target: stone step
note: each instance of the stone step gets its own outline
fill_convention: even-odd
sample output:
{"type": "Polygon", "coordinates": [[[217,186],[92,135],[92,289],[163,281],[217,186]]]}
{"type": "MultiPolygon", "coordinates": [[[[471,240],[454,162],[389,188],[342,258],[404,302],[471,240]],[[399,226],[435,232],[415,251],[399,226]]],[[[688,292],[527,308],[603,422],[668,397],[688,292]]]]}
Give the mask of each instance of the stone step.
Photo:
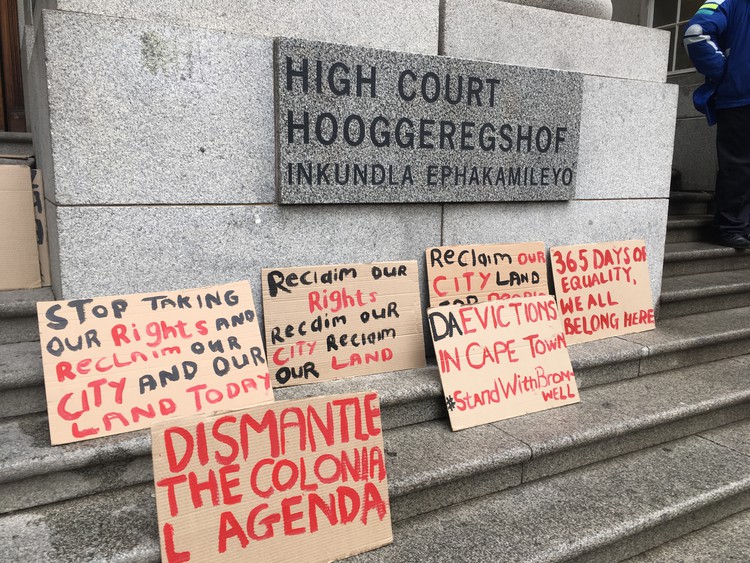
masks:
{"type": "Polygon", "coordinates": [[[20,132],[0,131],[0,150],[4,150],[10,147],[17,146],[23,148],[24,152],[29,150],[29,145],[32,145],[33,141],[33,134],[26,132],[20,132]]]}
{"type": "Polygon", "coordinates": [[[36,312],[36,302],[54,300],[54,296],[50,288],[40,288],[40,289],[0,291],[0,344],[33,341],[39,341],[39,333],[36,312]]]}
{"type": "MultiPolygon", "coordinates": [[[[406,425],[447,416],[441,397],[441,387],[436,365],[431,364],[421,369],[386,373],[348,379],[318,383],[314,389],[304,385],[278,390],[276,394],[277,399],[290,399],[304,397],[313,394],[331,394],[355,392],[373,389],[379,392],[385,408],[391,409],[393,414],[389,417],[394,425],[406,425]]],[[[46,411],[41,358],[39,342],[0,345],[0,418],[46,411]]],[[[644,352],[641,346],[618,338],[570,347],[571,360],[581,387],[597,385],[637,375],[639,359],[644,352]]]]}
{"type": "Polygon", "coordinates": [[[669,197],[668,215],[672,216],[689,215],[703,215],[708,213],[710,204],[713,198],[713,192],[708,192],[671,191],[669,197]]]}
{"type": "Polygon", "coordinates": [[[668,218],[667,224],[666,243],[671,243],[701,241],[707,241],[711,240],[711,232],[712,216],[708,215],[689,215],[685,216],[673,216],[668,218]]]}
{"type": "Polygon", "coordinates": [[[743,355],[750,354],[750,306],[732,309],[657,320],[657,330],[628,335],[621,337],[632,343],[642,346],[645,351],[639,363],[639,375],[646,375],[743,355]]]}
{"type": "Polygon", "coordinates": [[[386,561],[440,561],[470,557],[477,560],[530,561],[541,562],[564,561],[618,561],[637,554],[750,507],[750,451],[740,451],[718,443],[709,432],[706,437],[689,437],[491,495],[394,524],[394,542],[389,546],[351,558],[353,562],[386,561]]]}
{"type": "MultiPolygon", "coordinates": [[[[750,384],[745,374],[750,368],[750,355],[582,390],[581,403],[452,433],[446,419],[393,428],[389,410],[383,407],[384,438],[394,520],[399,520],[513,486],[733,422],[750,417],[750,384]]],[[[73,444],[50,447],[46,415],[37,414],[0,421],[0,438],[9,446],[0,461],[0,514],[151,481],[150,438],[145,430],[73,444]]]]}
{"type": "Polygon", "coordinates": [[[626,563],[659,563],[689,561],[693,563],[711,563],[721,561],[750,561],[750,510],[745,510],[706,527],[673,540],[647,552],[628,559],[626,563]]]}
{"type": "MultiPolygon", "coordinates": [[[[653,563],[669,561],[713,562],[718,561],[750,561],[750,510],[745,510],[728,518],[662,545],[660,547],[629,560],[632,563],[653,563]]],[[[702,434],[707,439],[746,455],[750,455],[750,423],[745,421],[731,424],[702,434]]]]}
{"type": "MultiPolygon", "coordinates": [[[[592,387],[669,369],[749,353],[750,309],[745,307],[727,311],[702,313],[686,317],[657,320],[657,330],[571,346],[569,351],[579,388],[592,387]]],[[[385,409],[391,412],[387,423],[395,427],[446,417],[446,412],[442,402],[442,393],[436,366],[430,363],[426,368],[381,374],[316,384],[314,392],[318,394],[338,394],[372,389],[379,392],[385,409]]],[[[0,344],[0,418],[46,411],[39,343],[0,344]]],[[[277,399],[293,399],[310,395],[313,391],[306,385],[277,390],[277,399]]]]}
{"type": "Polygon", "coordinates": [[[673,243],[665,245],[663,278],[712,272],[725,271],[750,268],[750,251],[738,250],[706,242],[686,242],[682,243],[673,243]]]}
{"type": "Polygon", "coordinates": [[[136,486],[11,514],[0,518],[0,547],[7,563],[49,562],[66,563],[115,561],[123,563],[143,563],[160,561],[159,541],[153,485],[141,484],[136,486]]]}
{"type": "Polygon", "coordinates": [[[0,164],[24,164],[34,168],[35,165],[34,150],[31,133],[24,133],[6,132],[0,131],[0,164]]]}
{"type": "MultiPolygon", "coordinates": [[[[385,373],[349,379],[323,382],[311,387],[305,385],[276,390],[275,395],[277,400],[297,398],[313,395],[345,393],[373,389],[380,393],[383,408],[391,412],[389,419],[395,426],[412,424],[445,416],[445,409],[440,398],[441,388],[436,366],[430,365],[424,368],[385,373]]],[[[0,345],[0,418],[45,412],[47,408],[44,390],[44,383],[39,342],[0,345]]]]}
{"type": "Polygon", "coordinates": [[[386,446],[394,521],[399,521],[467,500],[704,431],[750,417],[750,384],[744,374],[750,362],[749,356],[734,361],[728,360],[594,388],[581,390],[581,403],[453,433],[449,431],[448,422],[436,421],[386,434],[386,446]],[[498,430],[506,435],[502,439],[496,434],[498,430]]]}
{"type": "MultiPolygon", "coordinates": [[[[0,165],[23,165],[27,166],[32,169],[36,168],[36,161],[34,157],[28,157],[18,156],[12,155],[14,156],[6,157],[0,156],[0,165]]],[[[3,154],[1,151],[0,155],[3,154]]],[[[0,151],[2,150],[0,147],[0,151]]]]}
{"type": "MultiPolygon", "coordinates": [[[[559,561],[590,554],[618,561],[750,507],[750,451],[737,451],[736,447],[724,445],[711,431],[702,436],[683,438],[548,478],[535,481],[394,523],[394,544],[356,557],[353,561],[441,561],[452,560],[559,561]]],[[[0,517],[0,543],[8,561],[159,561],[159,544],[152,484],[142,484],[100,494],[21,511],[0,517]]]]}
{"type": "Polygon", "coordinates": [[[659,319],[664,319],[710,311],[726,310],[750,305],[750,268],[740,270],[713,272],[665,278],[663,279],[660,302],[659,319]]]}
{"type": "Polygon", "coordinates": [[[44,394],[40,343],[37,341],[6,344],[0,344],[0,418],[11,417],[38,412],[45,412],[47,407],[44,394]]]}

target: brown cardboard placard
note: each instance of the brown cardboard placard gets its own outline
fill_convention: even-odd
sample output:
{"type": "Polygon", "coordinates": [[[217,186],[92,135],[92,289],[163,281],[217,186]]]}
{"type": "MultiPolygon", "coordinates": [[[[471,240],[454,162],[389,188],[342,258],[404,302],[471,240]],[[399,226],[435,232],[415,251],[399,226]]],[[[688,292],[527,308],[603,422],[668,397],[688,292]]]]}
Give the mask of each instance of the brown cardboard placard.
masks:
{"type": "Polygon", "coordinates": [[[166,563],[181,561],[202,562],[306,562],[329,561],[369,550],[393,542],[378,395],[372,391],[349,395],[327,396],[280,402],[239,411],[167,421],[152,426],[152,452],[162,559],[166,563]]]}
{"type": "Polygon", "coordinates": [[[213,287],[156,293],[114,296],[69,301],[41,302],[37,304],[51,439],[53,445],[141,429],[165,418],[240,408],[274,401],[250,286],[246,281],[213,287]]]}
{"type": "Polygon", "coordinates": [[[27,165],[0,165],[0,239],[0,290],[41,288],[41,277],[35,231],[35,222],[30,170],[27,165]]]}
{"type": "Polygon", "coordinates": [[[51,272],[47,228],[45,198],[43,179],[41,170],[31,169],[31,184],[32,188],[38,255],[42,286],[51,286],[51,272]]]}
{"type": "Polygon", "coordinates": [[[645,243],[642,239],[558,247],[552,248],[550,254],[556,296],[562,317],[567,341],[569,345],[620,335],[655,329],[654,314],[645,243]]]}
{"type": "Polygon", "coordinates": [[[470,305],[454,305],[432,308],[427,312],[452,429],[458,430],[539,411],[579,402],[577,386],[570,361],[557,307],[553,297],[545,295],[487,302],[470,305]]]}
{"type": "Polygon", "coordinates": [[[262,269],[264,317],[269,364],[273,385],[277,387],[420,367],[425,365],[424,338],[418,280],[418,266],[416,261],[350,264],[270,269],[262,269]]]}
{"type": "Polygon", "coordinates": [[[548,291],[545,246],[543,242],[479,245],[462,245],[426,248],[426,258],[430,303],[432,307],[451,304],[469,304],[500,299],[546,295],[548,291]]]}

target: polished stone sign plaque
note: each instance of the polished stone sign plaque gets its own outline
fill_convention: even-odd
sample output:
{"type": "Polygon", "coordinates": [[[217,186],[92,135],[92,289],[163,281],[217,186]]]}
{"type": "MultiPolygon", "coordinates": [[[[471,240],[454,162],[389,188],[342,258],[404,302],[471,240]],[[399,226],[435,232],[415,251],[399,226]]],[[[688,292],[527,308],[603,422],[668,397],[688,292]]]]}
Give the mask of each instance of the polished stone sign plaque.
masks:
{"type": "Polygon", "coordinates": [[[429,56],[283,38],[277,40],[275,63],[279,202],[289,204],[336,203],[509,201],[568,200],[575,195],[582,92],[582,74],[435,56],[429,56]]]}

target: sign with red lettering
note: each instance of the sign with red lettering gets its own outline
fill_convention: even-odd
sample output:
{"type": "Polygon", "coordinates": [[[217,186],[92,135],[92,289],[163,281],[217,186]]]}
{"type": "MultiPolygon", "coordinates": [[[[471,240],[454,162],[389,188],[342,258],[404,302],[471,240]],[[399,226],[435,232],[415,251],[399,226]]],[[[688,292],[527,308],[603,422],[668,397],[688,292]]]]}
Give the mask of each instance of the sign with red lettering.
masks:
{"type": "Polygon", "coordinates": [[[430,302],[432,307],[451,304],[470,304],[501,299],[544,295],[548,293],[546,258],[544,242],[513,244],[471,245],[436,247],[426,249],[426,257],[430,302]]]}
{"type": "Polygon", "coordinates": [[[545,295],[485,302],[472,305],[451,305],[428,310],[429,325],[437,356],[445,399],[453,431],[579,402],[578,392],[557,307],[553,297],[545,295]]]}
{"type": "Polygon", "coordinates": [[[278,387],[421,367],[425,365],[424,341],[421,306],[418,283],[418,266],[416,261],[335,265],[262,270],[264,315],[268,356],[273,385],[278,387]]]}
{"type": "Polygon", "coordinates": [[[154,477],[163,562],[305,562],[328,561],[360,553],[392,542],[392,535],[378,395],[372,391],[350,395],[328,396],[281,402],[240,411],[161,422],[152,428],[154,477]]]}
{"type": "Polygon", "coordinates": [[[51,439],[53,445],[142,429],[163,418],[241,408],[274,401],[250,286],[247,281],[208,288],[41,303],[37,304],[51,439]]]}
{"type": "Polygon", "coordinates": [[[568,344],[575,344],[614,336],[651,330],[655,328],[655,322],[645,243],[642,239],[551,248],[550,254],[556,295],[568,344]]]}

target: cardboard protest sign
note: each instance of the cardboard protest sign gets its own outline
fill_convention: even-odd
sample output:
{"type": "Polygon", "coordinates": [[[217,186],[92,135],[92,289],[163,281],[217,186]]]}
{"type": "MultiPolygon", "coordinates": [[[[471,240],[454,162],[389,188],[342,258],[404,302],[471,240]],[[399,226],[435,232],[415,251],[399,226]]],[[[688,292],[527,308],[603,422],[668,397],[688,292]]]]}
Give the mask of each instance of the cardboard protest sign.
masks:
{"type": "Polygon", "coordinates": [[[426,249],[426,258],[430,300],[432,307],[450,304],[469,304],[500,299],[544,295],[548,293],[545,247],[543,241],[514,244],[470,245],[435,247],[426,249]]]}
{"type": "Polygon", "coordinates": [[[35,222],[30,170],[26,165],[0,165],[0,239],[0,290],[28,289],[41,287],[40,267],[35,232],[35,222]]]}
{"type": "Polygon", "coordinates": [[[127,295],[41,303],[37,305],[51,439],[53,445],[146,428],[156,421],[165,418],[240,408],[273,401],[273,396],[249,282],[239,282],[214,287],[147,294],[127,295]]]}
{"type": "Polygon", "coordinates": [[[419,367],[425,366],[424,341],[420,298],[418,284],[418,266],[416,261],[362,264],[352,264],[272,269],[263,269],[263,296],[266,342],[273,385],[278,387],[419,367]]]}
{"type": "Polygon", "coordinates": [[[555,300],[550,296],[536,296],[466,305],[453,305],[429,309],[428,318],[452,429],[457,430],[578,402],[578,392],[555,300]]]}
{"type": "Polygon", "coordinates": [[[550,252],[556,296],[562,316],[566,339],[569,345],[620,335],[655,329],[654,314],[645,243],[642,239],[551,248],[550,252]]]}
{"type": "Polygon", "coordinates": [[[197,416],[160,423],[152,428],[154,475],[162,559],[165,563],[262,561],[266,562],[329,561],[366,551],[392,542],[392,534],[378,396],[373,391],[358,394],[309,398],[208,416],[197,416]]]}
{"type": "Polygon", "coordinates": [[[51,276],[46,216],[44,187],[43,183],[41,170],[34,170],[31,170],[31,185],[32,189],[36,231],[38,254],[42,286],[51,286],[51,276]]]}

